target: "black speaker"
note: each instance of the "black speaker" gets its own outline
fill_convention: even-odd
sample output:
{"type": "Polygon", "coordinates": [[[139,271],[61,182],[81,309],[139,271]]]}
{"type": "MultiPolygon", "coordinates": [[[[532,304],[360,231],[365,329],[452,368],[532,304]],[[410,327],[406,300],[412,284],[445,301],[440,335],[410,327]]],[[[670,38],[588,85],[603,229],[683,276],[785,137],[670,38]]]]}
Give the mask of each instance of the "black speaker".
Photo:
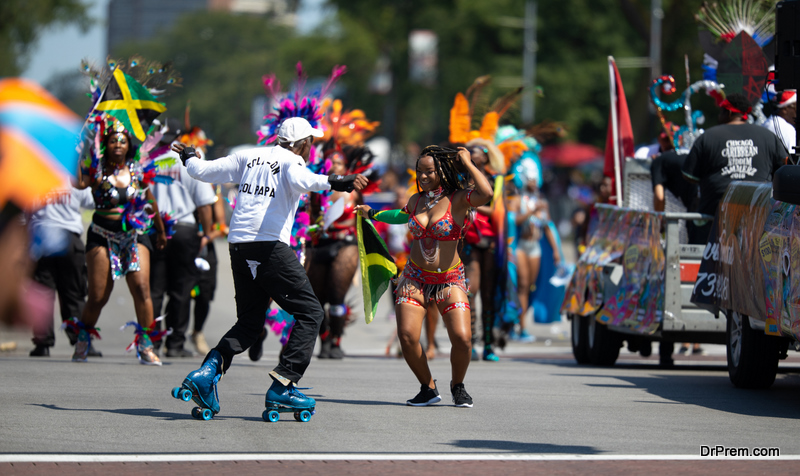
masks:
{"type": "Polygon", "coordinates": [[[788,89],[800,89],[800,0],[783,0],[776,5],[775,65],[776,90],[781,91],[788,89]]]}
{"type": "Polygon", "coordinates": [[[796,165],[784,165],[776,171],[773,177],[773,198],[776,200],[796,205],[800,205],[800,190],[797,185],[800,181],[800,166],[796,165]]]}

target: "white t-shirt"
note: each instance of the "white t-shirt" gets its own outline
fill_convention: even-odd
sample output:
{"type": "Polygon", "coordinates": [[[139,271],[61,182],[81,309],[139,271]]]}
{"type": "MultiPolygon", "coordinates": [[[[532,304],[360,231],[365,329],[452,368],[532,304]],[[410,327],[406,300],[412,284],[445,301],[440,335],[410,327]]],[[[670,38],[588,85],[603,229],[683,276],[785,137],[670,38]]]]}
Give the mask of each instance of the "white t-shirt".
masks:
{"type": "Polygon", "coordinates": [[[195,224],[194,212],[196,208],[214,203],[216,196],[212,186],[192,178],[181,164],[177,153],[170,151],[160,157],[174,157],[177,162],[174,166],[164,171],[159,171],[160,175],[170,175],[174,180],[172,184],[154,183],[150,188],[157,202],[159,210],[167,212],[181,224],[195,224]]]}
{"type": "Polygon", "coordinates": [[[769,117],[763,125],[766,128],[776,134],[782,141],[787,150],[790,154],[794,152],[794,148],[796,144],[796,131],[795,127],[780,116],[773,115],[769,117]]]}
{"type": "Polygon", "coordinates": [[[228,242],[239,243],[262,241],[280,241],[289,244],[296,211],[302,194],[315,191],[330,190],[328,176],[315,174],[306,168],[303,158],[279,146],[245,150],[209,162],[196,158],[187,159],[186,165],[189,175],[203,182],[216,183],[239,183],[238,196],[229,229],[228,242]]]}
{"type": "Polygon", "coordinates": [[[80,209],[94,209],[95,205],[91,188],[81,189],[70,187],[70,189],[55,190],[47,194],[44,198],[40,208],[30,216],[30,228],[43,227],[49,227],[60,228],[79,235],[83,232],[83,224],[80,209]]]}

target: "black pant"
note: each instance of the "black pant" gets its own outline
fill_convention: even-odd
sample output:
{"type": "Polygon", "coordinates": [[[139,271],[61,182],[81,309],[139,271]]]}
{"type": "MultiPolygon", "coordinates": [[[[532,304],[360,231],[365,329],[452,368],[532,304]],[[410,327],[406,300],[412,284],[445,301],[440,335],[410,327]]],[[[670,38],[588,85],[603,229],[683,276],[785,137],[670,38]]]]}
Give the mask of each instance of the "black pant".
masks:
{"type": "Polygon", "coordinates": [[[218,260],[216,255],[214,243],[210,241],[205,248],[205,253],[201,253],[201,257],[205,259],[209,264],[210,268],[208,271],[200,271],[196,285],[197,291],[195,298],[194,321],[193,332],[202,332],[204,324],[210,311],[210,304],[214,297],[217,281],[218,260]]]}
{"type": "Polygon", "coordinates": [[[183,225],[178,224],[175,228],[175,233],[167,242],[167,246],[162,250],[153,250],[151,254],[150,285],[155,318],[160,316],[165,293],[169,298],[165,311],[165,324],[167,329],[172,329],[172,333],[166,337],[166,348],[178,350],[183,349],[190,320],[190,311],[191,289],[196,283],[199,272],[194,261],[198,254],[201,240],[198,234],[198,225],[183,225]]]}
{"type": "MultiPolygon", "coordinates": [[[[42,257],[37,263],[33,278],[36,282],[56,291],[58,295],[60,313],[62,322],[75,317],[81,317],[87,294],[87,271],[85,257],[85,247],[79,234],[69,233],[69,242],[63,255],[42,257]]],[[[33,329],[34,333],[33,342],[36,345],[51,346],[55,345],[55,338],[53,316],[48,321],[33,329]]],[[[71,344],[73,344],[74,336],[70,336],[71,344]]]]}
{"type": "Polygon", "coordinates": [[[323,309],[315,295],[305,272],[291,248],[280,241],[230,244],[231,267],[234,282],[237,311],[237,322],[222,338],[216,348],[222,354],[225,371],[230,366],[233,356],[243,352],[256,342],[262,331],[270,298],[296,319],[295,323],[288,341],[274,370],[282,376],[296,382],[301,379],[311,360],[315,343],[324,314],[323,309]]]}

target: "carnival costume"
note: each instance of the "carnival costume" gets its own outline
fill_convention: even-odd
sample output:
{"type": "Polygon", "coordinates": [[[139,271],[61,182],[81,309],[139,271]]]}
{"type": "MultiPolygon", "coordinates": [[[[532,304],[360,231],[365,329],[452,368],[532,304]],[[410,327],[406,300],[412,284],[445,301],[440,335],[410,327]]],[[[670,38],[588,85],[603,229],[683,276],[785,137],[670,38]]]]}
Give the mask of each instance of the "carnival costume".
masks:
{"type": "MultiPolygon", "coordinates": [[[[168,237],[171,220],[167,213],[162,217],[155,217],[153,201],[147,198],[148,187],[156,182],[171,183],[170,177],[159,174],[159,170],[174,163],[174,159],[154,161],[150,158],[159,155],[153,150],[160,138],[160,133],[153,134],[152,120],[167,108],[155,98],[163,93],[165,86],[178,86],[180,77],[167,66],[154,63],[146,63],[140,58],[134,57],[125,62],[109,60],[99,69],[83,61],[82,67],[84,74],[90,77],[90,90],[94,106],[87,116],[82,146],[86,154],[81,166],[82,175],[89,178],[96,206],[91,225],[87,233],[87,252],[96,247],[103,247],[107,250],[112,281],[116,281],[129,273],[141,271],[138,244],[148,247],[152,246],[146,236],[157,218],[166,224],[164,230],[168,237]],[[106,137],[121,133],[127,137],[129,150],[123,168],[130,174],[130,183],[124,187],[115,187],[105,169],[106,137]],[[138,99],[136,105],[126,106],[123,88],[138,99]],[[128,115],[132,108],[137,115],[128,115]],[[121,219],[111,219],[116,215],[121,215],[121,219]],[[134,146],[134,138],[140,145],[134,146]]],[[[152,340],[160,340],[166,333],[136,324],[136,336],[128,351],[135,349],[141,364],[160,365],[160,361],[153,351],[152,340]]],[[[97,329],[85,325],[77,319],[70,325],[79,335],[72,361],[84,361],[93,336],[99,338],[97,329]]]]}
{"type": "Polygon", "coordinates": [[[331,191],[311,194],[312,215],[317,216],[314,227],[317,231],[312,234],[313,252],[308,271],[309,278],[321,302],[329,305],[325,318],[320,329],[321,346],[319,358],[343,359],[344,354],[341,348],[341,341],[345,326],[353,321],[350,308],[344,301],[347,290],[358,268],[358,255],[354,248],[357,244],[355,205],[362,203],[362,196],[376,190],[380,181],[372,177],[372,162],[374,155],[362,142],[372,135],[379,123],[368,121],[362,110],[343,111],[342,104],[339,99],[332,101],[326,100],[323,105],[324,115],[320,122],[325,132],[326,141],[322,148],[326,173],[334,173],[334,164],[344,165],[344,174],[362,174],[370,178],[370,185],[362,191],[339,195],[338,201],[344,200],[342,214],[325,229],[336,204],[331,191]]]}

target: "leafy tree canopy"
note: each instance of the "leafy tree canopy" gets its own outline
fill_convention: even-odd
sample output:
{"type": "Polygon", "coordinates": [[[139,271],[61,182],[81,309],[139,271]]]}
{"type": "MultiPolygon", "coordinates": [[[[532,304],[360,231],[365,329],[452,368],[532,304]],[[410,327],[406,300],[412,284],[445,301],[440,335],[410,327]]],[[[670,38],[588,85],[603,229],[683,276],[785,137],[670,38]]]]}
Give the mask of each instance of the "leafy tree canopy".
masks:
{"type": "MultiPolygon", "coordinates": [[[[295,63],[301,60],[310,76],[326,77],[335,64],[347,64],[349,71],[340,81],[345,108],[363,108],[371,119],[382,121],[381,133],[398,142],[436,143],[447,139],[450,106],[456,93],[465,91],[475,78],[489,73],[495,80],[482,106],[522,84],[523,30],[507,26],[509,17],[523,18],[526,0],[382,0],[327,0],[337,10],[334,18],[308,35],[301,35],[264,17],[210,12],[190,13],[150,42],[126,45],[117,56],[139,54],[153,60],[172,61],[184,77],[184,87],[166,98],[171,115],[181,116],[187,100],[191,100],[193,122],[203,127],[221,147],[254,142],[255,136],[250,125],[252,99],[263,94],[261,75],[275,72],[284,85],[292,83],[295,63]],[[427,86],[409,81],[409,31],[416,29],[434,30],[438,38],[438,70],[435,84],[427,86]],[[369,87],[379,63],[387,64],[393,87],[388,94],[379,94],[369,87]]],[[[552,120],[566,123],[570,139],[604,146],[609,106],[607,57],[645,57],[649,53],[650,0],[564,0],[538,2],[537,37],[537,84],[544,94],[536,99],[536,121],[552,120]]],[[[680,90],[684,89],[684,54],[689,56],[693,81],[700,79],[701,56],[693,14],[699,9],[702,0],[664,0],[662,71],[675,75],[680,90]]],[[[650,79],[650,69],[622,69],[622,75],[638,143],[654,137],[658,127],[647,96],[650,79]]],[[[505,115],[503,122],[521,125],[519,108],[505,115]]]]}

